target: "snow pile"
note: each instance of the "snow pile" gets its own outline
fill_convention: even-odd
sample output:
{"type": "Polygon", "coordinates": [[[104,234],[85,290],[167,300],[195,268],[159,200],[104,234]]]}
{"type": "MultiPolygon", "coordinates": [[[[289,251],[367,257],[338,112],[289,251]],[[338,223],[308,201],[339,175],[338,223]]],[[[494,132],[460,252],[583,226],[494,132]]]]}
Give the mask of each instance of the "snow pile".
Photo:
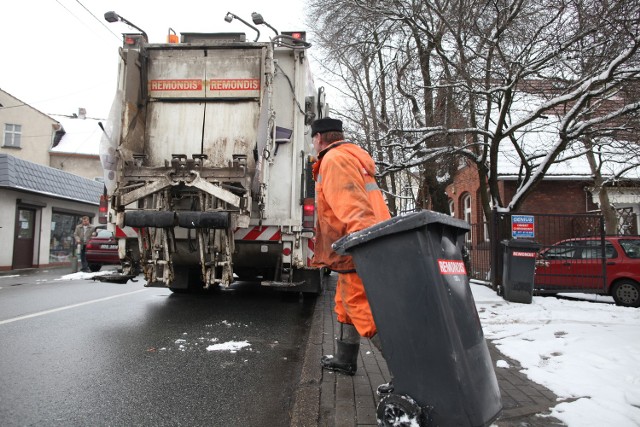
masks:
{"type": "Polygon", "coordinates": [[[229,351],[234,353],[241,349],[246,347],[250,347],[249,341],[231,341],[223,343],[210,345],[206,349],[209,351],[229,351]]]}
{"type": "Polygon", "coordinates": [[[71,280],[90,279],[96,276],[107,275],[117,273],[116,269],[112,270],[107,270],[95,272],[78,272],[64,275],[59,278],[53,280],[59,281],[66,280],[71,280]]]}
{"type": "MultiPolygon", "coordinates": [[[[519,304],[505,301],[489,288],[472,283],[471,287],[486,338],[493,342],[502,353],[520,363],[527,377],[551,390],[563,401],[554,407],[551,415],[561,420],[571,427],[578,426],[582,427],[612,425],[619,427],[640,425],[640,309],[618,307],[609,303],[559,299],[552,297],[534,297],[533,304],[519,304]]],[[[498,360],[497,369],[508,367],[508,362],[498,360]]]]}

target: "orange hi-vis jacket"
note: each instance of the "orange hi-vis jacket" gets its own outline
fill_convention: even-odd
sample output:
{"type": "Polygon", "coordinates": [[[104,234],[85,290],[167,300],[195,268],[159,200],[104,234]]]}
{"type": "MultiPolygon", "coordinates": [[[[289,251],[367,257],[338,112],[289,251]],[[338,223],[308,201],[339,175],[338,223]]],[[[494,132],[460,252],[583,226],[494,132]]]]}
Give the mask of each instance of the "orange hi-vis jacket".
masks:
{"type": "Polygon", "coordinates": [[[317,228],[314,263],[315,266],[326,267],[338,272],[354,272],[355,266],[351,256],[337,254],[330,246],[340,238],[353,232],[361,230],[390,218],[388,208],[374,177],[375,171],[375,163],[369,154],[362,148],[348,141],[343,140],[335,142],[319,153],[318,159],[313,166],[313,175],[316,182],[317,228]]]}

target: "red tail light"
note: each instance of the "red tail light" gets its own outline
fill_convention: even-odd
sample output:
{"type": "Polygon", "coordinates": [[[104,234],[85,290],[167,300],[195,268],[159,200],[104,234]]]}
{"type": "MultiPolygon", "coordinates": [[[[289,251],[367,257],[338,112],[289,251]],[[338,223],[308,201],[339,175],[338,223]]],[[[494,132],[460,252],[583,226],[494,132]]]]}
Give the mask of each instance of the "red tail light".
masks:
{"type": "Polygon", "coordinates": [[[102,224],[107,224],[108,202],[108,196],[104,195],[103,194],[100,198],[99,211],[99,223],[102,224]]]}
{"type": "Polygon", "coordinates": [[[315,200],[312,198],[305,198],[303,202],[303,219],[302,223],[303,229],[315,229],[315,200]]]}

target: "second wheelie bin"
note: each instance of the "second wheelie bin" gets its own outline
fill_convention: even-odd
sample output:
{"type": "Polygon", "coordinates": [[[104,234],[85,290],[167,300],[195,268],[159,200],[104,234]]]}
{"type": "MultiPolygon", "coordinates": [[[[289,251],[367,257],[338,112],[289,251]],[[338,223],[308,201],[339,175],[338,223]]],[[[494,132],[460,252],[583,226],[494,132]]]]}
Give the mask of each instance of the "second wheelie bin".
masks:
{"type": "Polygon", "coordinates": [[[536,258],[541,247],[539,243],[530,240],[518,239],[504,240],[501,242],[504,248],[503,257],[503,281],[502,283],[504,299],[508,301],[528,304],[532,303],[534,283],[534,278],[536,258]]]}
{"type": "Polygon", "coordinates": [[[334,249],[339,253],[352,255],[359,275],[362,279],[380,337],[383,355],[393,376],[394,392],[381,399],[377,412],[378,425],[414,425],[413,421],[423,426],[488,426],[498,417],[502,409],[500,392],[471,291],[461,251],[465,234],[470,228],[466,222],[428,210],[396,217],[347,236],[334,243],[334,249]]]}

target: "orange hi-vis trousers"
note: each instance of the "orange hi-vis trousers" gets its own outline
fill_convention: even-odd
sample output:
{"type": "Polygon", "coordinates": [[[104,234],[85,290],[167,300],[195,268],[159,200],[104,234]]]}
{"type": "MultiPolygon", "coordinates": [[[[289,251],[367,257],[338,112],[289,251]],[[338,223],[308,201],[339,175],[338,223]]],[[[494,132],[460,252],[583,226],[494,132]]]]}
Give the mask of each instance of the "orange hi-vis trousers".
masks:
{"type": "Polygon", "coordinates": [[[357,273],[339,273],[338,276],[335,298],[335,311],[337,315],[337,320],[342,323],[353,324],[360,335],[364,337],[369,338],[376,334],[377,330],[373,317],[365,292],[363,283],[357,273]]]}

